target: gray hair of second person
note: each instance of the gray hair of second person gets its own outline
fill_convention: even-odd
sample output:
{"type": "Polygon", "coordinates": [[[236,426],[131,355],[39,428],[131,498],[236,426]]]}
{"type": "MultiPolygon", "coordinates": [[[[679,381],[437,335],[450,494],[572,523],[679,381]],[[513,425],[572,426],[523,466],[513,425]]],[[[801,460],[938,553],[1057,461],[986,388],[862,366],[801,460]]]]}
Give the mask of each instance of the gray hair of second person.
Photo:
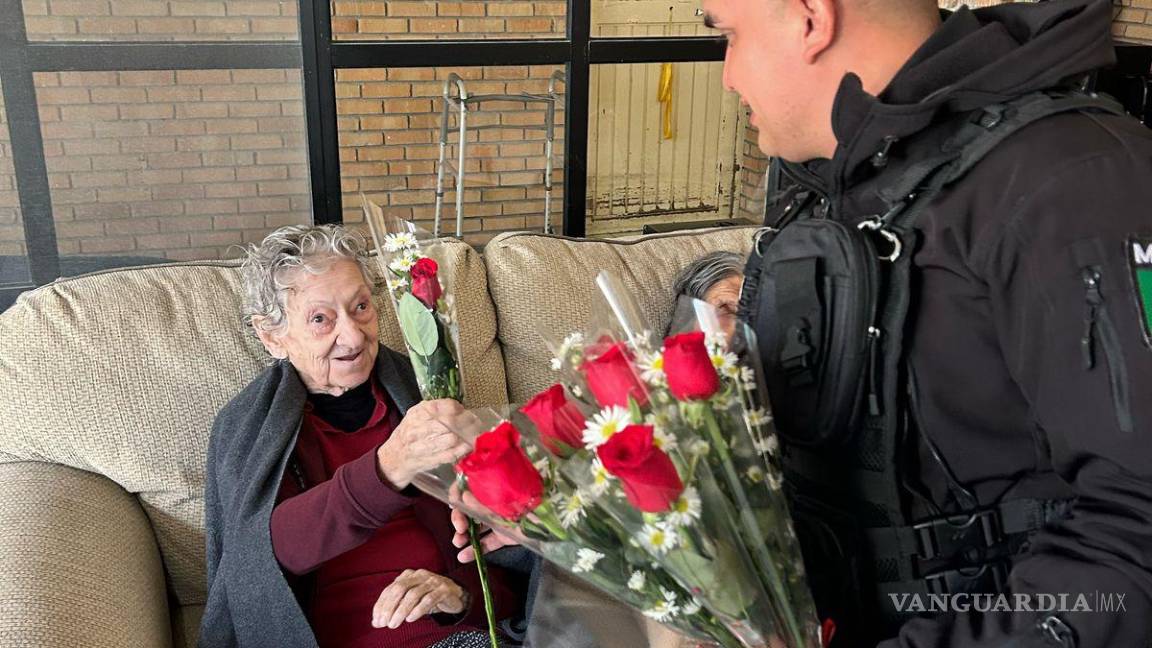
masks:
{"type": "Polygon", "coordinates": [[[745,258],[738,254],[726,251],[718,251],[704,255],[683,269],[677,277],[673,285],[673,294],[677,296],[684,295],[697,299],[704,299],[706,292],[718,282],[730,277],[743,275],[745,258]]]}
{"type": "Polygon", "coordinates": [[[294,225],[280,228],[269,234],[258,244],[251,244],[244,249],[244,259],[241,266],[243,292],[242,311],[245,323],[269,332],[283,326],[287,311],[287,296],[299,272],[307,272],[315,275],[322,274],[338,259],[347,259],[356,261],[366,281],[371,286],[365,237],[356,231],[337,225],[294,225]]]}

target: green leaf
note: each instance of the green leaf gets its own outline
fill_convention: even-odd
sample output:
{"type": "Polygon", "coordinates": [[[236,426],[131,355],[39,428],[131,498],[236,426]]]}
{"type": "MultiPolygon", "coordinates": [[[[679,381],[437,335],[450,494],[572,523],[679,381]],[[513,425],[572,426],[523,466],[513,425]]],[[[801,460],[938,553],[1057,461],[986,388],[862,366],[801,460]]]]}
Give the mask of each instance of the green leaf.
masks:
{"type": "Polygon", "coordinates": [[[628,400],[629,410],[632,423],[638,425],[644,423],[644,417],[639,404],[633,396],[629,395],[628,400]]]}
{"type": "Polygon", "coordinates": [[[414,352],[425,357],[430,356],[436,351],[438,343],[438,332],[434,316],[428,308],[416,298],[409,293],[405,293],[400,298],[397,309],[398,320],[407,345],[414,352]]]}

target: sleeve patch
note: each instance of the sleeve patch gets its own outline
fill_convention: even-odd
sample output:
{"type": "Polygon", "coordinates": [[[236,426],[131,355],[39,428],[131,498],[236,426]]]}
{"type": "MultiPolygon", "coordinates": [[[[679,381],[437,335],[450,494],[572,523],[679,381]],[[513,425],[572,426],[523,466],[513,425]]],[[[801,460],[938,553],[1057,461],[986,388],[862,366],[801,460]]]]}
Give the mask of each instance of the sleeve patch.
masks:
{"type": "Polygon", "coordinates": [[[1128,241],[1129,264],[1132,274],[1133,286],[1141,320],[1142,328],[1146,344],[1152,347],[1152,237],[1130,237],[1128,241]]]}

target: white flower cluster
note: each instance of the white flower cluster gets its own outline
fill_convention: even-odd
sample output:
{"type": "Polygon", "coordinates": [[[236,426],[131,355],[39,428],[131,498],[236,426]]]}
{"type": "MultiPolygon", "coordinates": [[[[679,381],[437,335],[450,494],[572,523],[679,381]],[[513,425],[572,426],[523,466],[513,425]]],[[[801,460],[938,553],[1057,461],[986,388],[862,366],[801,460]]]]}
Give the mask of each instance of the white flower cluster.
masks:
{"type": "Polygon", "coordinates": [[[565,337],[556,353],[556,357],[551,359],[551,368],[555,371],[560,371],[567,365],[577,369],[582,362],[585,340],[582,333],[574,332],[565,337]]]}
{"type": "Polygon", "coordinates": [[[651,607],[643,611],[644,615],[659,622],[665,622],[676,616],[689,616],[698,613],[701,608],[700,602],[693,597],[682,603],[677,597],[675,593],[665,588],[661,588],[661,598],[651,607]]]}
{"type": "Polygon", "coordinates": [[[414,249],[418,246],[418,242],[413,234],[406,232],[398,233],[385,235],[384,240],[383,247],[386,252],[396,252],[406,250],[414,249]]]}
{"type": "Polygon", "coordinates": [[[396,274],[401,275],[410,272],[413,267],[423,256],[417,252],[412,250],[408,250],[403,253],[392,260],[388,267],[396,274]]]}
{"type": "Polygon", "coordinates": [[[573,573],[591,572],[595,566],[605,555],[588,548],[582,548],[577,550],[577,560],[572,569],[573,573]]]}

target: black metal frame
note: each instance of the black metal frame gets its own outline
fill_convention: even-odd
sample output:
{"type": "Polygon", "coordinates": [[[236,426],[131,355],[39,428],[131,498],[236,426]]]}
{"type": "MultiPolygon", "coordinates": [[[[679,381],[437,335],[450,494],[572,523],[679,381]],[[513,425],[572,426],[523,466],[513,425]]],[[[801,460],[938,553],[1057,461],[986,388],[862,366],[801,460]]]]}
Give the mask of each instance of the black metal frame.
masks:
{"type": "Polygon", "coordinates": [[[59,274],[59,260],[33,75],[37,72],[217,69],[303,69],[309,159],[315,223],[342,223],[342,207],[334,71],[352,68],[527,65],[563,65],[567,66],[563,233],[572,237],[585,235],[589,86],[591,65],[723,60],[724,43],[711,37],[592,39],[590,1],[568,0],[567,33],[564,38],[533,40],[390,41],[333,41],[329,0],[300,0],[301,43],[263,42],[28,42],[21,2],[2,0],[0,4],[0,84],[3,88],[32,282],[31,286],[0,288],[0,303],[13,294],[54,280],[59,274]]]}
{"type": "Polygon", "coordinates": [[[589,0],[568,0],[567,33],[565,39],[425,41],[333,41],[330,14],[325,0],[301,0],[302,33],[312,32],[312,42],[305,44],[305,78],[313,82],[304,88],[310,117],[309,142],[315,212],[317,222],[338,222],[342,219],[334,81],[334,70],[396,67],[534,65],[567,65],[566,99],[563,234],[570,236],[585,235],[589,90],[591,65],[600,64],[651,63],[724,60],[724,39],[714,37],[591,39],[591,9],[589,0]],[[324,186],[317,186],[316,176],[325,177],[324,186]]]}

